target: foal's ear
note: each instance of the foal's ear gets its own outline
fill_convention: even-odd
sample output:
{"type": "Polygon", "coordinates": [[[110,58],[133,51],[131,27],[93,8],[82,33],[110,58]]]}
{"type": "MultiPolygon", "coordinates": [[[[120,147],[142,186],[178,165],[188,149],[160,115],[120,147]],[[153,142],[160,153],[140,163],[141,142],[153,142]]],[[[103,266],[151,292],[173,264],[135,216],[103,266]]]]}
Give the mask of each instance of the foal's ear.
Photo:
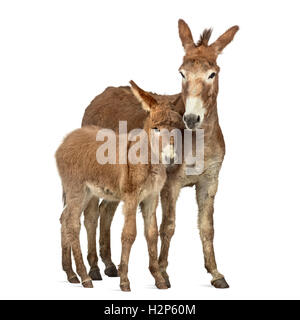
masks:
{"type": "Polygon", "coordinates": [[[158,105],[157,101],[147,92],[146,92],[137,86],[135,82],[131,80],[130,82],[131,86],[131,89],[134,95],[137,99],[142,105],[143,109],[148,112],[150,112],[152,108],[153,109],[158,105]]]}
{"type": "Polygon", "coordinates": [[[209,46],[215,50],[216,54],[220,54],[225,47],[232,41],[236,33],[239,29],[239,27],[238,26],[234,26],[229,29],[223,34],[212,44],[209,46]]]}
{"type": "Polygon", "coordinates": [[[195,48],[195,45],[193,39],[192,34],[189,27],[185,21],[181,19],[179,19],[178,22],[179,35],[183,46],[185,51],[185,52],[190,49],[193,48],[195,48]]]}

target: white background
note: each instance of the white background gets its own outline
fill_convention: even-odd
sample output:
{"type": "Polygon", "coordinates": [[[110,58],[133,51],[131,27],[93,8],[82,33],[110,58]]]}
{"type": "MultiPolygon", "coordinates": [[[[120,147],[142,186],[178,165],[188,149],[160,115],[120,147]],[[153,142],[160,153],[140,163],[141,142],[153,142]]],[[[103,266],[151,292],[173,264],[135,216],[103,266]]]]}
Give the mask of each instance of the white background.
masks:
{"type": "MultiPolygon", "coordinates": [[[[0,10],[1,47],[0,52],[1,171],[0,274],[0,298],[101,299],[190,299],[299,298],[300,238],[299,186],[300,176],[299,129],[299,14],[298,1],[93,1],[12,1],[1,1],[0,10]],[[125,85],[133,78],[143,89],[168,94],[179,92],[182,86],[178,68],[182,62],[183,50],[178,36],[177,23],[179,18],[184,18],[191,28],[196,41],[204,28],[214,27],[212,41],[234,24],[240,25],[240,31],[218,60],[221,69],[218,105],[220,121],[226,141],[227,151],[220,177],[220,183],[215,205],[215,248],[219,270],[224,274],[231,288],[226,290],[219,290],[210,286],[211,277],[206,273],[197,226],[197,210],[193,188],[183,189],[177,207],[176,231],[171,246],[168,271],[172,285],[171,289],[161,291],[155,288],[153,279],[148,270],[148,255],[144,238],[142,218],[138,214],[138,235],[133,247],[130,262],[131,293],[120,292],[118,278],[112,279],[104,276],[103,262],[99,262],[104,281],[94,283],[94,289],[86,289],[67,283],[65,273],[61,270],[60,229],[59,218],[62,210],[61,187],[53,155],[65,134],[80,126],[84,110],[92,99],[110,85],[125,85]]],[[[119,209],[113,222],[112,233],[112,247],[113,261],[119,263],[123,217],[119,209]]],[[[81,233],[83,253],[86,257],[86,236],[84,226],[81,233]]]]}

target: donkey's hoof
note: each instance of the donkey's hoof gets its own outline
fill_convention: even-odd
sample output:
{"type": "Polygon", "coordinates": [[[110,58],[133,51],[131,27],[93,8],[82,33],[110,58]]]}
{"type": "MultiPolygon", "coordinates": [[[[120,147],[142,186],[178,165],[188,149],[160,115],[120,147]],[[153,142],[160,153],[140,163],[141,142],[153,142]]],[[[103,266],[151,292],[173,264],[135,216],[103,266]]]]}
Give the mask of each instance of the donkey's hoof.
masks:
{"type": "Polygon", "coordinates": [[[164,282],[156,282],[155,284],[158,289],[168,289],[169,287],[167,283],[165,282],[167,281],[162,281],[164,282]]]}
{"type": "Polygon", "coordinates": [[[78,280],[77,276],[75,276],[73,277],[68,279],[69,282],[75,284],[76,284],[80,283],[79,278],[78,280]]]}
{"type": "Polygon", "coordinates": [[[95,280],[98,281],[102,280],[101,274],[99,269],[92,269],[91,271],[90,269],[89,275],[91,278],[91,279],[95,281],[95,280]]]}
{"type": "Polygon", "coordinates": [[[82,283],[82,284],[84,288],[93,288],[93,285],[91,280],[89,280],[82,283]]]}
{"type": "Polygon", "coordinates": [[[167,288],[171,288],[171,284],[170,283],[168,274],[164,271],[161,272],[161,273],[164,279],[167,286],[167,288]]]}
{"type": "Polygon", "coordinates": [[[116,277],[120,276],[118,274],[118,272],[115,266],[115,265],[113,265],[109,266],[109,267],[105,269],[104,273],[109,277],[116,277]]]}
{"type": "Polygon", "coordinates": [[[223,277],[222,279],[212,280],[211,283],[215,288],[220,288],[222,289],[229,288],[229,286],[225,279],[223,277]]]}
{"type": "Polygon", "coordinates": [[[164,280],[166,281],[167,288],[171,288],[171,285],[169,279],[164,280]]]}
{"type": "Polygon", "coordinates": [[[128,283],[122,283],[124,284],[120,284],[120,287],[122,291],[126,292],[130,292],[131,291],[130,286],[130,284],[128,283]]]}

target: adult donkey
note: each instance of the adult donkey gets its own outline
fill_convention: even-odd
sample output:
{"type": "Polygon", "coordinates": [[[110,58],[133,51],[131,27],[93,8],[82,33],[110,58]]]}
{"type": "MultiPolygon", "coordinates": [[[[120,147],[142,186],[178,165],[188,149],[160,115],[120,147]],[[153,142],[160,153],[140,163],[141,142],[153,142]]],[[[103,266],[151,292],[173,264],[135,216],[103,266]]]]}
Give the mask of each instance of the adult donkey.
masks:
{"type": "MultiPolygon", "coordinates": [[[[158,101],[166,99],[173,101],[176,110],[183,115],[183,119],[187,128],[193,130],[199,128],[204,129],[204,171],[199,175],[186,175],[184,171],[175,169],[169,171],[167,180],[161,193],[161,199],[163,215],[160,229],[161,247],[159,265],[165,279],[170,286],[169,278],[166,271],[168,263],[168,253],[171,239],[175,229],[175,214],[176,202],[181,188],[188,186],[196,186],[196,196],[198,207],[198,225],[203,248],[206,269],[212,276],[212,285],[217,288],[225,288],[229,287],[223,275],[218,271],[214,252],[213,241],[214,233],[213,222],[214,200],[217,190],[219,173],[225,153],[225,145],[221,129],[218,122],[217,103],[219,68],[216,61],[218,56],[222,51],[233,39],[239,28],[235,26],[229,29],[212,44],[208,45],[212,29],[206,30],[201,34],[199,41],[195,43],[188,25],[182,20],[178,21],[180,39],[185,51],[183,62],[179,69],[182,78],[182,93],[170,96],[153,94],[158,101]]],[[[142,110],[128,87],[110,87],[96,97],[86,109],[82,122],[82,126],[89,125],[97,125],[118,131],[120,119],[128,122],[128,131],[135,128],[142,128],[146,115],[142,110]]],[[[117,270],[111,259],[110,242],[110,226],[119,202],[112,202],[102,201],[98,210],[98,200],[96,197],[85,211],[85,219],[84,223],[88,233],[88,260],[91,267],[90,275],[93,280],[101,280],[96,249],[96,230],[100,213],[100,255],[106,267],[105,274],[109,276],[117,276],[117,270]]]]}

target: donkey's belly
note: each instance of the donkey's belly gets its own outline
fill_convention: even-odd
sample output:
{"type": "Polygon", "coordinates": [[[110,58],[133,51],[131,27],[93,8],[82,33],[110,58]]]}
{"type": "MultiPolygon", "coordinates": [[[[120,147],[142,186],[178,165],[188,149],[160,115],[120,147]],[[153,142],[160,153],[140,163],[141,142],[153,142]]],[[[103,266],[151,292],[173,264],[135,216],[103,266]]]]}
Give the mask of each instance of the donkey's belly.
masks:
{"type": "Polygon", "coordinates": [[[189,174],[191,175],[185,174],[185,172],[183,169],[184,174],[180,177],[181,186],[184,187],[191,187],[197,184],[201,178],[203,174],[207,175],[207,172],[218,172],[218,171],[222,164],[222,161],[220,160],[216,161],[212,160],[213,161],[207,160],[205,165],[202,171],[197,174],[197,172],[195,169],[194,173],[196,174],[189,174]]]}
{"type": "Polygon", "coordinates": [[[200,175],[186,175],[182,178],[181,183],[182,187],[191,187],[198,183],[199,179],[200,179],[200,175]]]}
{"type": "Polygon", "coordinates": [[[118,192],[111,190],[108,188],[100,186],[87,182],[86,184],[90,192],[95,196],[99,198],[102,198],[109,201],[121,201],[120,196],[119,192],[118,192]]]}

